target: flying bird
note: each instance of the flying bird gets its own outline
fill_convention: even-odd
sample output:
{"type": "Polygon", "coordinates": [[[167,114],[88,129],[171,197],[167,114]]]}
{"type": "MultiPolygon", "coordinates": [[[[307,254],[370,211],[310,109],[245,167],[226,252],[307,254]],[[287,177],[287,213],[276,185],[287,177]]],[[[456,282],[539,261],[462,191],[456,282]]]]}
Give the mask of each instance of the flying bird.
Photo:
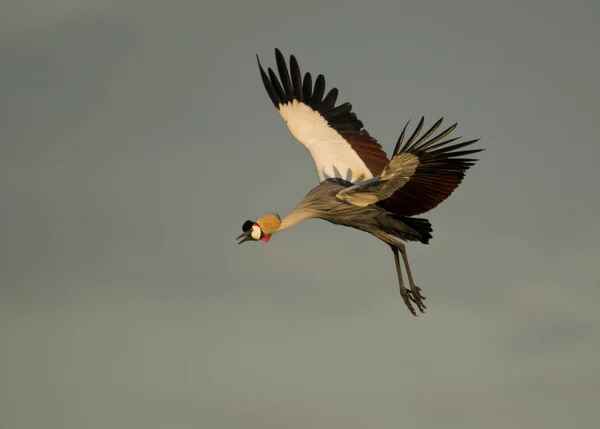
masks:
{"type": "Polygon", "coordinates": [[[239,243],[254,241],[268,242],[273,235],[307,219],[316,218],[367,232],[390,246],[394,256],[401,297],[411,313],[416,316],[415,306],[423,314],[427,307],[423,302],[426,298],[414,281],[403,241],[427,244],[432,237],[432,229],[429,220],[415,216],[429,211],[448,198],[463,180],[465,173],[478,160],[468,157],[484,149],[467,148],[480,139],[458,142],[461,137],[448,138],[458,124],[440,130],[443,117],[422,134],[424,117],[407,139],[407,122],[402,131],[389,160],[381,146],[365,129],[348,102],[337,104],[338,91],[335,87],[326,93],[325,78],[320,73],[313,84],[311,73],[302,74],[295,56],[290,55],[289,70],[281,51],[274,49],[279,78],[270,67],[265,73],[257,54],[258,67],[267,94],[294,137],[306,147],[314,162],[320,183],[312,189],[289,215],[283,218],[274,213],[267,214],[254,221],[243,222],[239,243]],[[409,289],[405,288],[400,261],[400,254],[405,265],[409,289]]]}

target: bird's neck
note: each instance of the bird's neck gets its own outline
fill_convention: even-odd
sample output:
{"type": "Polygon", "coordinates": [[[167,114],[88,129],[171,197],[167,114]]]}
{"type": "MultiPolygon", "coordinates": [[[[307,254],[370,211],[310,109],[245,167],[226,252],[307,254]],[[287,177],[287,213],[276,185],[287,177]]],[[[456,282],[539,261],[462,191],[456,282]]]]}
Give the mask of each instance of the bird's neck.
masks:
{"type": "Polygon", "coordinates": [[[315,214],[309,210],[303,208],[299,206],[283,219],[279,228],[278,231],[279,232],[305,220],[315,217],[315,214]]]}

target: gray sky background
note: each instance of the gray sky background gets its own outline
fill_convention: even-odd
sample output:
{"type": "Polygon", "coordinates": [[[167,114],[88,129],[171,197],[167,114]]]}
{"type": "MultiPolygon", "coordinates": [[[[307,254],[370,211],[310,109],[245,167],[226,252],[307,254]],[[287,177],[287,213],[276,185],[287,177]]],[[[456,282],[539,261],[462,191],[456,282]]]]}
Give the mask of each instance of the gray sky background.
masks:
{"type": "Polygon", "coordinates": [[[600,157],[599,6],[597,1],[301,1],[169,2],[90,0],[13,0],[0,4],[0,215],[0,427],[9,429],[42,428],[245,428],[536,428],[597,427],[600,385],[600,199],[597,163],[600,157]],[[425,115],[429,125],[443,115],[465,138],[479,137],[486,150],[455,195],[428,215],[435,229],[432,244],[407,246],[416,280],[428,298],[429,312],[416,319],[409,314],[399,295],[390,249],[363,233],[312,220],[274,237],[269,244],[236,245],[242,222],[272,211],[286,215],[318,180],[307,151],[293,139],[262,88],[254,56],[257,52],[265,65],[274,65],[273,47],[297,55],[302,70],[325,74],[329,86],[339,87],[341,101],[351,101],[366,127],[390,152],[405,121],[425,115]]]}

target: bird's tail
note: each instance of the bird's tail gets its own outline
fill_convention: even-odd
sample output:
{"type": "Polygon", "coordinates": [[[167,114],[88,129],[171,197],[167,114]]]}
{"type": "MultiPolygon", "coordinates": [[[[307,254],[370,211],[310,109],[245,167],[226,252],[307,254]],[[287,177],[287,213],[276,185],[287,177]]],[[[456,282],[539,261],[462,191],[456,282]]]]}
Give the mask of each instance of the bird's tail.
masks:
{"type": "Polygon", "coordinates": [[[398,221],[399,220],[407,225],[418,234],[418,237],[415,237],[415,241],[418,241],[424,244],[428,244],[430,239],[432,238],[431,231],[432,233],[432,227],[430,223],[427,219],[422,218],[404,217],[398,217],[398,221]]]}

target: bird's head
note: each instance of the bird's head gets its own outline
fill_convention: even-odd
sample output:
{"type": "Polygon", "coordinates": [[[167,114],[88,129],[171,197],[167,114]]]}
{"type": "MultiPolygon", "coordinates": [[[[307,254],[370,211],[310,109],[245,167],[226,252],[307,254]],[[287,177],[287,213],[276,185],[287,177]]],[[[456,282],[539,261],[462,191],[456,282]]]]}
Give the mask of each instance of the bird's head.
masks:
{"type": "Polygon", "coordinates": [[[281,224],[281,219],[279,215],[275,214],[268,214],[263,216],[256,221],[246,221],[242,226],[243,233],[236,238],[238,239],[240,244],[247,241],[258,241],[269,242],[271,235],[277,232],[281,224]]]}

